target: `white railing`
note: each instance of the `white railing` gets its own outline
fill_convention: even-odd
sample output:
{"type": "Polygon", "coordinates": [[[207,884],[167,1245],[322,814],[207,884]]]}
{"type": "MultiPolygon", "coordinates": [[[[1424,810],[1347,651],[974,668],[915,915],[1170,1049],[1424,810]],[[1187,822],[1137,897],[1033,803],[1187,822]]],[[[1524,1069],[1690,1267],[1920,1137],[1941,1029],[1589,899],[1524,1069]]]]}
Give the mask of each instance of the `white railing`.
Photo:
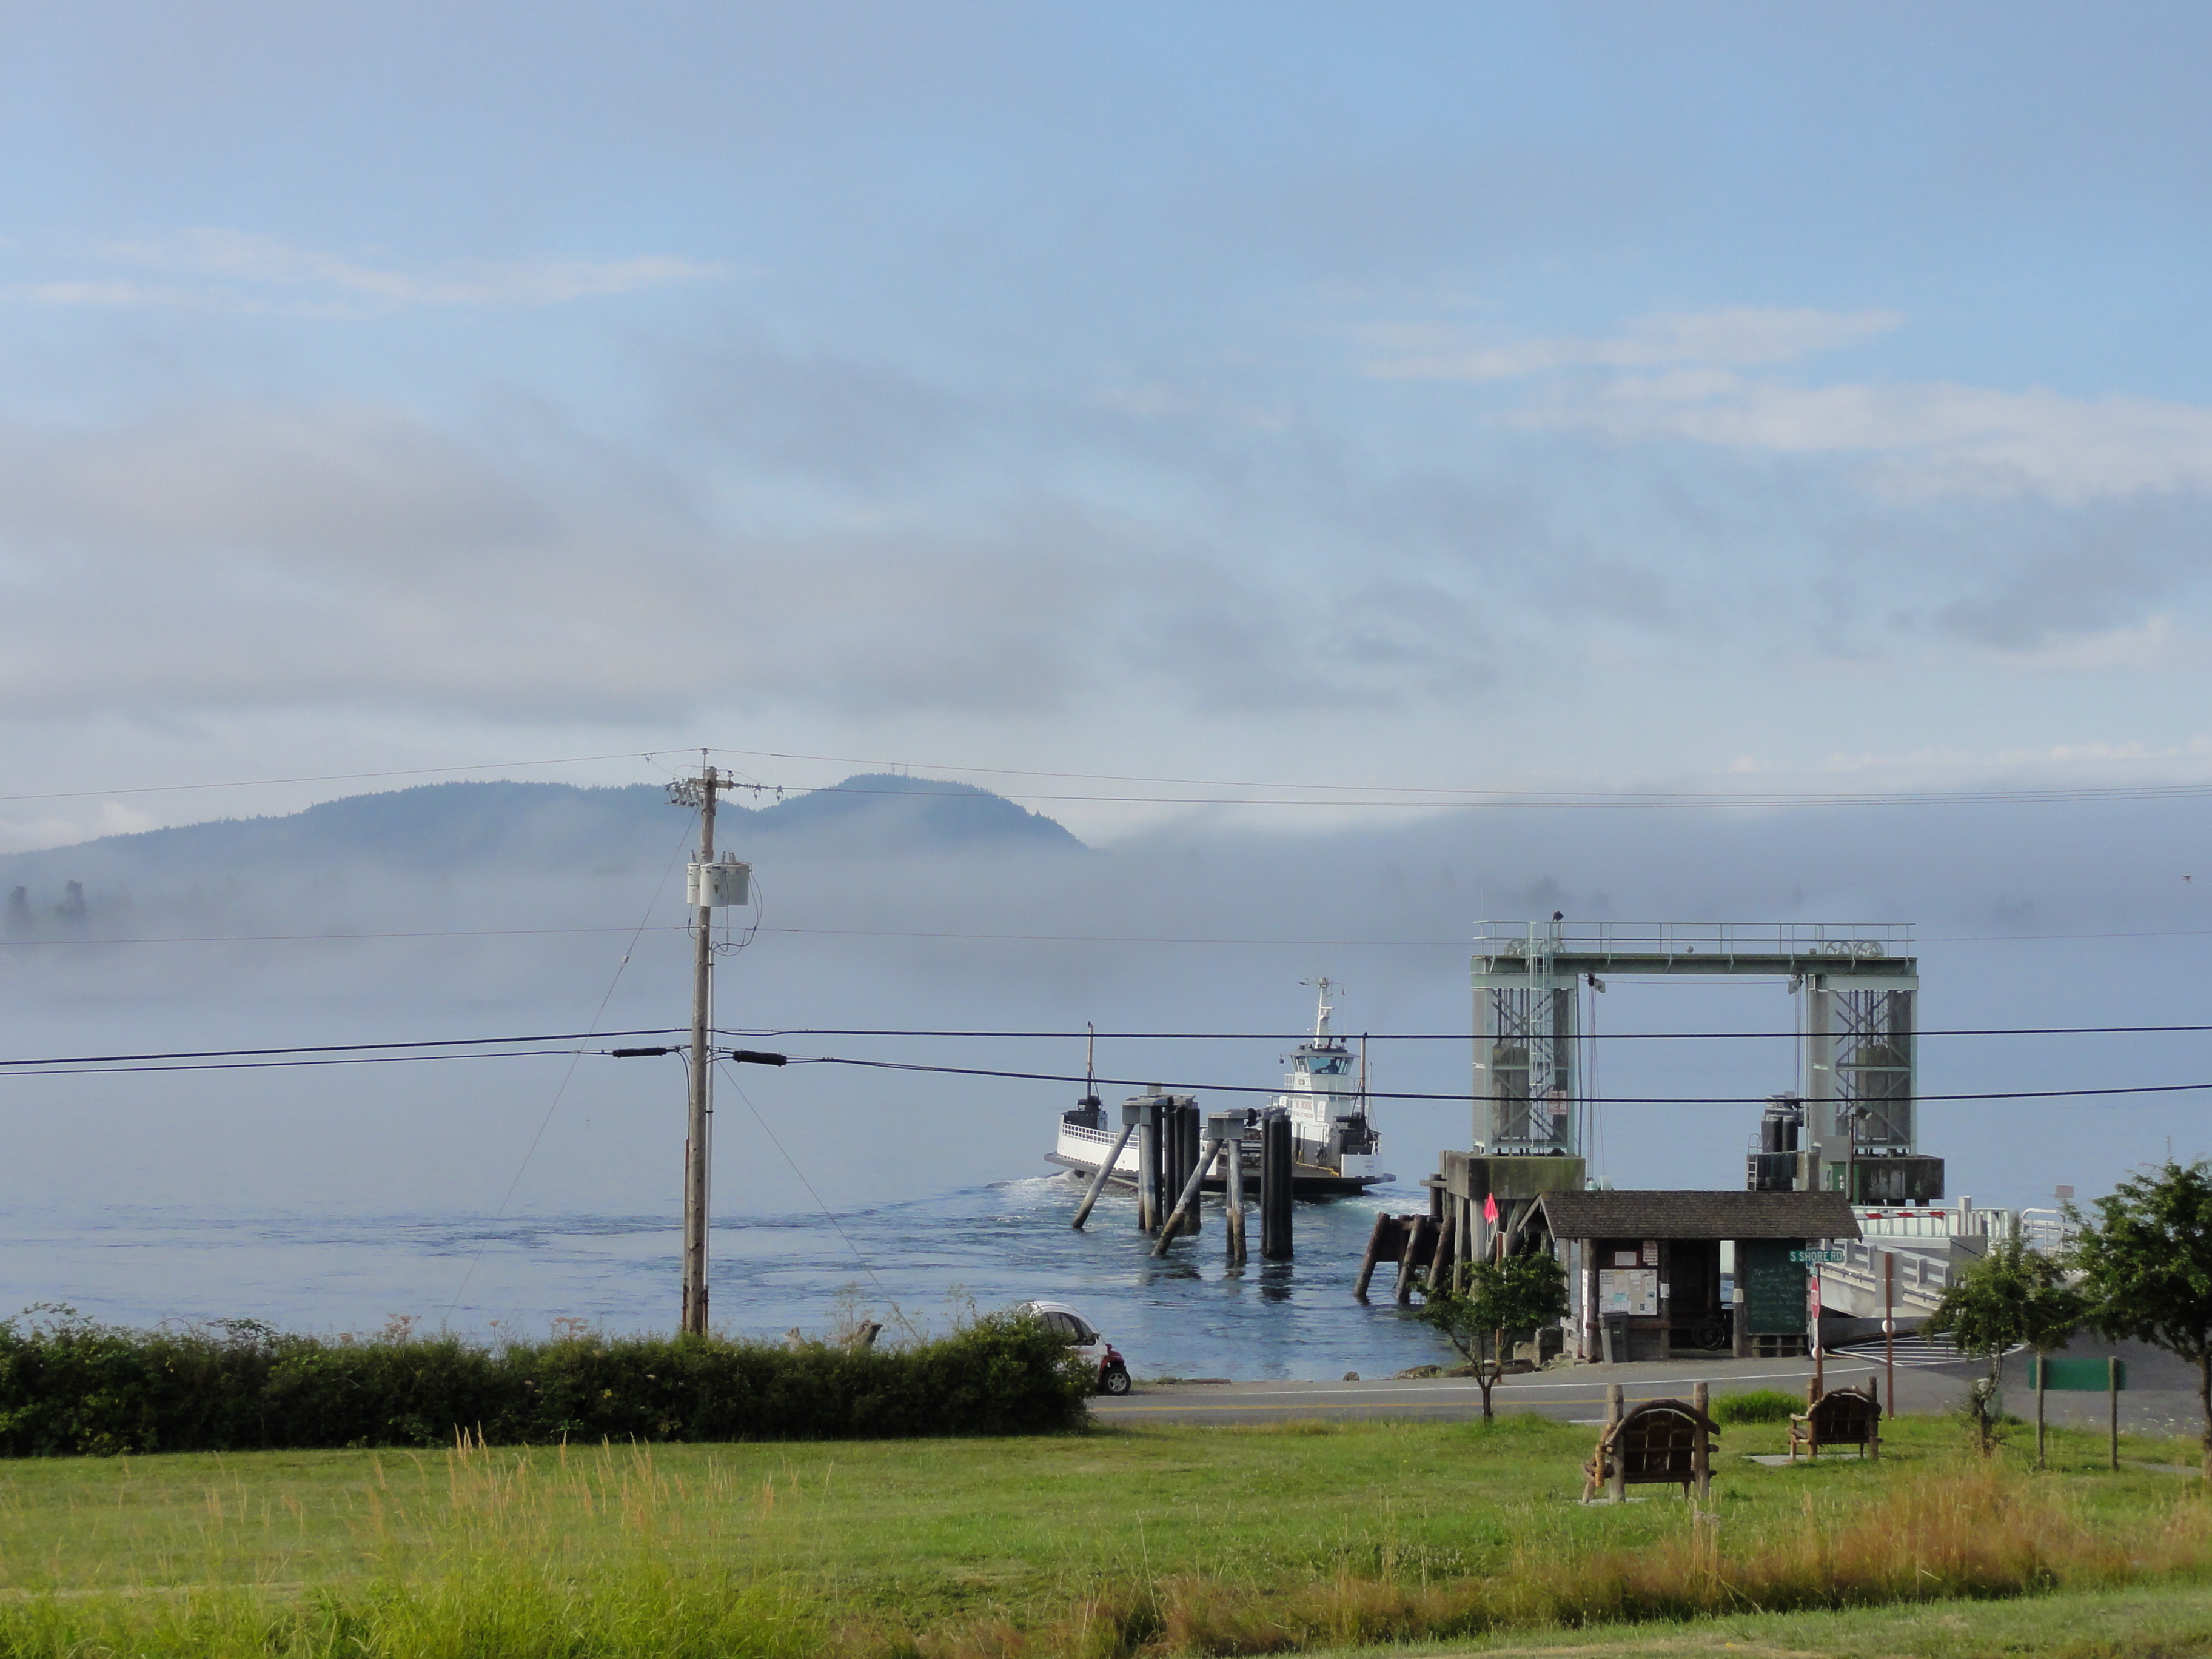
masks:
{"type": "Polygon", "coordinates": [[[1841,1244],[1844,1260],[1824,1265],[1822,1273],[1859,1281],[1862,1288],[1880,1291],[1884,1281],[1880,1257],[1886,1253],[1895,1257],[1895,1291],[1899,1298],[1931,1303],[1939,1300],[1952,1279],[1951,1263],[1940,1258],[1906,1250],[1887,1251],[1863,1241],[1844,1241],[1841,1244]]]}
{"type": "Polygon", "coordinates": [[[1920,1206],[1854,1206],[1853,1213],[1864,1237],[1883,1238],[1951,1238],[2009,1236],[2016,1221],[2012,1212],[1974,1206],[1970,1199],[1964,1198],[1945,1204],[1920,1206]]]}
{"type": "Polygon", "coordinates": [[[1598,921],[1565,921],[1557,922],[1478,921],[1474,940],[1480,953],[1492,956],[1526,956],[1533,939],[1538,951],[1564,954],[1676,957],[1685,956],[1883,958],[1908,957],[1913,951],[1913,926],[1892,922],[1800,923],[1598,921]]]}

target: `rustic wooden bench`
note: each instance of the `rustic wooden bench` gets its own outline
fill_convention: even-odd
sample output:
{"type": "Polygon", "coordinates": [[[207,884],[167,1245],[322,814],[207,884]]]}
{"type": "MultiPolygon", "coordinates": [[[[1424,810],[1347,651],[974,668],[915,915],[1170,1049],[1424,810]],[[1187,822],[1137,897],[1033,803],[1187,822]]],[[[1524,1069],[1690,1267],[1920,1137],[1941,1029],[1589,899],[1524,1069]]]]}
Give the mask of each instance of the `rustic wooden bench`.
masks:
{"type": "Polygon", "coordinates": [[[1641,1403],[1607,1425],[1591,1459],[1583,1467],[1586,1480],[1583,1501],[1590,1502],[1602,1486],[1612,1502],[1625,1501],[1626,1485],[1644,1483],[1680,1484],[1686,1498],[1693,1487],[1700,1497],[1710,1492],[1711,1450],[1720,1432],[1717,1424],[1696,1407],[1675,1399],[1641,1403]]]}
{"type": "Polygon", "coordinates": [[[1823,1449],[1844,1446],[1856,1446],[1862,1457],[1879,1458],[1881,1407],[1875,1383],[1870,1378],[1863,1389],[1846,1388],[1830,1391],[1808,1406],[1808,1413],[1791,1416],[1788,1447],[1790,1458],[1794,1463],[1801,1448],[1815,1461],[1823,1449]]]}

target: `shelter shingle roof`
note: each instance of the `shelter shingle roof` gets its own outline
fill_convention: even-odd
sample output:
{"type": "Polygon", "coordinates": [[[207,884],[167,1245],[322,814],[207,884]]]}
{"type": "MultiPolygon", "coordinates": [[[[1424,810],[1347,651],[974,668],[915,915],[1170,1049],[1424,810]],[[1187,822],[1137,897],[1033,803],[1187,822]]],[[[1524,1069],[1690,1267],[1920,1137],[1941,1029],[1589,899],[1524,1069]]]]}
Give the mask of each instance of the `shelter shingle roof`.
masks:
{"type": "Polygon", "coordinates": [[[1857,1239],[1863,1235],[1844,1194],[1839,1193],[1645,1189],[1548,1193],[1540,1201],[1553,1236],[1565,1238],[1857,1239]]]}

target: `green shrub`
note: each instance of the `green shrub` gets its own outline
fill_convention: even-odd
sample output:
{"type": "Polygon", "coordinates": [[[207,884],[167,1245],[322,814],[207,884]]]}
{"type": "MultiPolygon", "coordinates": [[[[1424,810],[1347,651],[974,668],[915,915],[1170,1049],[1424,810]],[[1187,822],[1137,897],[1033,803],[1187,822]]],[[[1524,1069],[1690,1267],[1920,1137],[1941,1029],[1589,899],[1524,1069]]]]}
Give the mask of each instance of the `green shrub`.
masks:
{"type": "Polygon", "coordinates": [[[25,1455],[443,1444],[463,1434],[494,1443],[801,1439],[1048,1432],[1085,1421],[1090,1370],[1036,1321],[1012,1315],[985,1316],[939,1340],[890,1348],[788,1347],[717,1339],[576,1336],[489,1350],[447,1337],[349,1343],[282,1334],[244,1320],[175,1333],[105,1327],[59,1310],[42,1321],[0,1321],[0,1455],[25,1455]]]}
{"type": "Polygon", "coordinates": [[[1717,1422],[1723,1425],[1785,1422],[1792,1414],[1801,1414],[1806,1410],[1805,1400],[1786,1392],[1767,1389],[1722,1395],[1716,1402],[1711,1413],[1717,1422]]]}

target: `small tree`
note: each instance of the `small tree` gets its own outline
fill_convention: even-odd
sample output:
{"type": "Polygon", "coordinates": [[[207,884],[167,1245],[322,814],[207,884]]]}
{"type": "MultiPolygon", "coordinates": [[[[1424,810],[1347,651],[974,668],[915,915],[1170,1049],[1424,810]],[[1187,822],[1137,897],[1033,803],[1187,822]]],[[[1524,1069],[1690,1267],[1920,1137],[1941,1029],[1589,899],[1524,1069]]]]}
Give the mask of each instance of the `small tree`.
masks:
{"type": "Polygon", "coordinates": [[[1985,1360],[1989,1372],[1970,1389],[1969,1406],[1980,1449],[1985,1455],[1994,1450],[1996,1402],[2004,1354],[2016,1346],[2027,1346],[2041,1358],[2063,1344],[2085,1320],[2084,1299],[2064,1282],[2066,1267],[2061,1260],[2029,1249],[2016,1233],[2001,1242],[1952,1281],[1924,1328],[1929,1334],[1949,1334],[1960,1350],[1985,1360]]]}
{"type": "Polygon", "coordinates": [[[1440,1331],[1470,1363],[1481,1393],[1483,1418],[1492,1419],[1492,1391],[1502,1373],[1506,1336],[1526,1336],[1559,1320],[1567,1311],[1565,1270],[1547,1249],[1508,1257],[1503,1263],[1481,1262],[1470,1266],[1467,1291],[1456,1293],[1448,1285],[1431,1282],[1418,1316],[1440,1331]]]}
{"type": "Polygon", "coordinates": [[[2123,1182],[2112,1194],[2095,1200],[2096,1219],[2083,1225],[2071,1252],[2088,1305],[2087,1322],[2110,1340],[2136,1340],[2163,1348],[2197,1367],[2200,1407],[2205,1415],[2202,1453],[2204,1478],[2212,1484],[2212,1169],[2201,1161],[2185,1167],[2169,1159],[2154,1172],[2123,1182]]]}

